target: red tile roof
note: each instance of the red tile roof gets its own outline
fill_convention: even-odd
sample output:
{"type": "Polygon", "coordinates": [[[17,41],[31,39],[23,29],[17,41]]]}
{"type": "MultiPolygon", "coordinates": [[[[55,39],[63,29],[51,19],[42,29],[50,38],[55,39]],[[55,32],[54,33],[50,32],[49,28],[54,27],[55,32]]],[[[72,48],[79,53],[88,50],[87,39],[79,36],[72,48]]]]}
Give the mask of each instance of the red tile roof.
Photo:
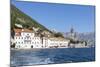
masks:
{"type": "Polygon", "coordinates": [[[22,31],[22,29],[14,29],[15,33],[21,33],[22,31]]]}
{"type": "Polygon", "coordinates": [[[15,33],[26,32],[31,32],[32,34],[33,30],[25,29],[14,29],[15,33]]]}

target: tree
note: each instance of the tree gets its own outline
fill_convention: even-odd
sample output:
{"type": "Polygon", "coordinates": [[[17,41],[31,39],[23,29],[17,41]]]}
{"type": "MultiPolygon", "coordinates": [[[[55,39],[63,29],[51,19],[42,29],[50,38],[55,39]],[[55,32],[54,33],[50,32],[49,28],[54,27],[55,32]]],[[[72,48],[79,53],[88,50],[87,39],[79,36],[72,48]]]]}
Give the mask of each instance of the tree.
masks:
{"type": "Polygon", "coordinates": [[[15,42],[12,46],[11,44],[11,48],[15,48],[15,44],[16,46],[15,42]]]}
{"type": "Polygon", "coordinates": [[[54,36],[57,37],[64,37],[62,33],[58,32],[59,33],[54,33],[54,36]]]}

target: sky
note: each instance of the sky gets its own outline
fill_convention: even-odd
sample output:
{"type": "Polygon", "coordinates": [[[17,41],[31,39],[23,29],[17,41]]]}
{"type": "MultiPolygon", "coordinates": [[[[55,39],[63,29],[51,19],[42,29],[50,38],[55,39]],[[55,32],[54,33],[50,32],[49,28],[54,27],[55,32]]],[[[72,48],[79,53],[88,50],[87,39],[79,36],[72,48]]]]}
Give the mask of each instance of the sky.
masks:
{"type": "Polygon", "coordinates": [[[46,27],[47,28],[51,30],[55,30],[59,32],[66,32],[71,31],[69,30],[73,27],[76,32],[94,32],[95,30],[95,6],[86,5],[82,5],[68,4],[58,4],[50,3],[34,2],[21,2],[13,0],[11,2],[11,3],[21,10],[21,11],[25,13],[29,16],[34,19],[39,23],[46,27]]]}

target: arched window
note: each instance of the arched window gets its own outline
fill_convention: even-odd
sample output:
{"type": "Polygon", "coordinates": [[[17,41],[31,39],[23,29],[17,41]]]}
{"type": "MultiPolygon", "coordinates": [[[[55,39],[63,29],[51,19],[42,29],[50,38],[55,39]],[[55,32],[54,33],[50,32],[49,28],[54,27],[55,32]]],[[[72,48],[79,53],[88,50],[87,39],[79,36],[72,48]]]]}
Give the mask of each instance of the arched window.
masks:
{"type": "Polygon", "coordinates": [[[33,48],[33,45],[31,45],[31,48],[33,48]]]}

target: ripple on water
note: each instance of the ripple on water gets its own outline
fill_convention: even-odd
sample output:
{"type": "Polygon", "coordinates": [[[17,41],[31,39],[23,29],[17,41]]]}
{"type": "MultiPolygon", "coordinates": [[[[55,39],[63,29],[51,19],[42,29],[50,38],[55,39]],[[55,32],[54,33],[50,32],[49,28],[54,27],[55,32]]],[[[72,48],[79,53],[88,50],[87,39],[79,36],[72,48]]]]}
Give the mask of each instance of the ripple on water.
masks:
{"type": "Polygon", "coordinates": [[[66,49],[48,49],[34,50],[16,50],[18,51],[14,50],[11,50],[11,65],[14,66],[20,66],[31,65],[46,64],[63,63],[68,63],[77,62],[94,61],[95,59],[95,52],[94,48],[87,48],[81,49],[83,48],[79,49],[71,48],[72,49],[68,49],[64,48],[66,49]]]}

